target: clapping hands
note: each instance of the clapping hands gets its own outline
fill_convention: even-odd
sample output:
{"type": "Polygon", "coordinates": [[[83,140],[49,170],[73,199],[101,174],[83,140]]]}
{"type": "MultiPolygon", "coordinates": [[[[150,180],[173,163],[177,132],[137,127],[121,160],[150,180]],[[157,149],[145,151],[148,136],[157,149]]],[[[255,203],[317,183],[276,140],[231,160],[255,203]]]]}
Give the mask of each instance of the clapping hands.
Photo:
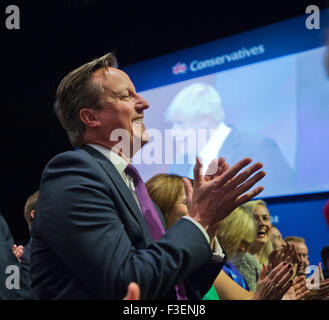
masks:
{"type": "Polygon", "coordinates": [[[266,277],[266,274],[268,269],[267,266],[264,266],[260,274],[259,280],[257,284],[257,289],[253,298],[255,300],[280,300],[286,292],[290,289],[293,284],[293,280],[291,280],[292,271],[291,264],[287,264],[286,262],[283,262],[274,267],[266,277]]]}
{"type": "Polygon", "coordinates": [[[24,247],[21,245],[17,246],[15,243],[12,247],[12,251],[13,253],[16,257],[19,262],[21,262],[21,259],[20,259],[23,254],[24,247]]]}
{"type": "Polygon", "coordinates": [[[215,170],[207,171],[205,176],[202,175],[202,163],[198,157],[194,169],[194,184],[192,185],[189,179],[183,177],[187,201],[189,216],[193,218],[203,226],[207,231],[210,237],[214,237],[218,228],[218,224],[236,208],[248,201],[257,195],[263,190],[262,186],[257,187],[247,193],[253,186],[265,176],[265,171],[258,171],[262,168],[262,164],[258,162],[239,173],[244,168],[251,163],[251,159],[247,158],[240,161],[230,168],[223,158],[213,161],[210,166],[215,166],[215,170]]]}
{"type": "Polygon", "coordinates": [[[278,250],[273,250],[269,256],[269,270],[271,270],[281,263],[284,262],[291,264],[293,272],[292,277],[290,278],[294,279],[296,275],[305,275],[303,274],[297,274],[297,270],[301,270],[302,266],[301,267],[302,262],[298,256],[296,249],[292,245],[287,243],[287,245],[278,250]]]}

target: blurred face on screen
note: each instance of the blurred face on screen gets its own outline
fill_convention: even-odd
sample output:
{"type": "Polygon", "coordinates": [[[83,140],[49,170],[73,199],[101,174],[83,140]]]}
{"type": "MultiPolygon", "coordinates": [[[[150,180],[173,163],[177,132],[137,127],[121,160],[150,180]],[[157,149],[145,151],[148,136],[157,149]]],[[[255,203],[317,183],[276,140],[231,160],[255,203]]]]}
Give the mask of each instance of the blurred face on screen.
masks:
{"type": "Polygon", "coordinates": [[[183,154],[188,152],[196,152],[196,150],[190,150],[194,147],[200,150],[203,148],[209,138],[211,133],[211,129],[215,130],[219,126],[208,116],[201,116],[197,119],[185,114],[181,113],[177,113],[172,121],[171,133],[175,137],[177,154],[183,154]],[[206,139],[197,139],[202,134],[200,130],[204,130],[206,139]],[[189,143],[188,139],[194,139],[196,145],[189,143]]]}
{"type": "Polygon", "coordinates": [[[178,154],[196,153],[202,149],[213,132],[209,130],[216,130],[221,122],[224,120],[224,111],[221,102],[221,98],[217,90],[211,85],[206,83],[198,82],[185,87],[178,92],[168,107],[166,115],[166,120],[172,124],[172,135],[176,137],[176,150],[178,154]],[[193,139],[194,136],[194,146],[190,143],[187,149],[187,139],[193,139]],[[198,131],[200,130],[204,131],[201,133],[198,131]]]}
{"type": "Polygon", "coordinates": [[[257,205],[254,211],[254,217],[256,222],[257,230],[257,234],[256,238],[254,242],[258,244],[264,244],[268,241],[271,228],[270,214],[269,213],[268,209],[263,205],[257,205]]]}
{"type": "MultiPolygon", "coordinates": [[[[126,135],[130,155],[125,155],[130,158],[133,156],[132,148],[133,144],[141,147],[149,141],[149,137],[145,130],[143,122],[144,112],[145,109],[149,108],[148,102],[136,93],[135,87],[126,73],[116,68],[109,68],[105,73],[104,70],[97,70],[92,77],[93,81],[100,83],[103,89],[101,96],[101,101],[102,109],[95,110],[96,117],[101,124],[96,133],[98,139],[108,142],[112,133],[116,129],[124,129],[126,135]]],[[[114,149],[118,141],[110,141],[114,149]]],[[[133,150],[136,152],[139,150],[133,150]]]]}

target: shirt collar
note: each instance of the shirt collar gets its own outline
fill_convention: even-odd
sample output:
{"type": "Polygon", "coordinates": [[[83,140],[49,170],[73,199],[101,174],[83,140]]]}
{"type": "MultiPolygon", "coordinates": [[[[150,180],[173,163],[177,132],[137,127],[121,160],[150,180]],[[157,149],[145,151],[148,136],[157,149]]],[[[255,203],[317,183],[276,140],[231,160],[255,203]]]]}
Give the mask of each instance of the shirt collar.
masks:
{"type": "Polygon", "coordinates": [[[123,175],[124,171],[128,164],[124,159],[115,152],[114,152],[111,150],[102,146],[97,145],[93,144],[87,144],[103,154],[108,160],[112,162],[112,163],[120,174],[121,175],[123,175]]]}

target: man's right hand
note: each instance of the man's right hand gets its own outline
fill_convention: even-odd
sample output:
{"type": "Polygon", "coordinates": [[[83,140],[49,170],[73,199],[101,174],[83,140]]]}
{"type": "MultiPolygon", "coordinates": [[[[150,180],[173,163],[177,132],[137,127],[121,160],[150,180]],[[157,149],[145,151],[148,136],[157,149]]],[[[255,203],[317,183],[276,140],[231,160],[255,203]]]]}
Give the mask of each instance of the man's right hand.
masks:
{"type": "Polygon", "coordinates": [[[189,202],[189,211],[188,215],[194,219],[204,227],[208,233],[211,239],[215,236],[219,223],[236,208],[250,200],[257,195],[263,190],[262,186],[257,187],[251,191],[247,193],[253,186],[265,176],[265,171],[258,171],[264,166],[258,162],[239,173],[244,167],[250,164],[252,160],[248,158],[242,160],[230,168],[226,165],[223,158],[218,159],[218,170],[210,179],[202,175],[202,163],[198,157],[194,169],[194,181],[193,188],[191,182],[187,178],[183,178],[187,201],[189,202]]]}

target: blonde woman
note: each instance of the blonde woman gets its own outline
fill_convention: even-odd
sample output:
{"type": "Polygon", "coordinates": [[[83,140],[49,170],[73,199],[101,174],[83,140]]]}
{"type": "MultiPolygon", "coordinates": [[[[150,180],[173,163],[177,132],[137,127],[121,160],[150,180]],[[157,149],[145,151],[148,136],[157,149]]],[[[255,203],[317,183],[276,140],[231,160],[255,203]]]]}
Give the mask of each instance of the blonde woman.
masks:
{"type": "Polygon", "coordinates": [[[239,253],[230,260],[235,265],[246,280],[251,291],[256,292],[257,284],[263,266],[268,264],[268,258],[273,249],[270,239],[270,231],[272,226],[271,224],[270,215],[265,202],[261,200],[253,200],[255,201],[250,201],[243,205],[244,209],[248,211],[254,218],[256,225],[256,235],[247,252],[243,254],[239,253]]]}
{"type": "MultiPolygon", "coordinates": [[[[281,264],[271,271],[270,276],[265,278],[265,268],[263,271],[255,294],[244,289],[232,279],[222,270],[217,277],[212,288],[208,294],[213,294],[209,299],[215,300],[217,299],[238,300],[261,299],[281,299],[285,292],[288,290],[292,283],[288,281],[289,277],[289,266],[281,264]]],[[[182,217],[188,213],[184,184],[181,177],[177,175],[159,174],[146,181],[146,186],[150,196],[160,209],[165,218],[168,229],[182,217]]],[[[243,236],[244,241],[233,240],[238,244],[232,245],[229,239],[221,235],[219,230],[220,242],[228,256],[238,248],[243,252],[246,250],[256,234],[256,229],[253,220],[249,218],[243,219],[236,224],[235,215],[247,215],[245,211],[236,210],[233,214],[232,218],[227,217],[221,224],[222,230],[230,229],[229,224],[233,222],[234,228],[243,226],[247,228],[247,236],[243,236]]],[[[244,233],[240,231],[239,236],[244,233]]]]}
{"type": "Polygon", "coordinates": [[[242,205],[234,210],[231,214],[222,221],[216,234],[219,242],[225,251],[228,261],[223,267],[223,271],[228,275],[242,287],[250,292],[249,286],[242,274],[238,270],[230,261],[239,255],[239,257],[244,255],[256,237],[256,225],[252,214],[242,205]]]}
{"type": "Polygon", "coordinates": [[[270,240],[270,233],[272,226],[271,221],[270,214],[265,202],[261,200],[248,201],[244,206],[249,209],[254,216],[257,228],[257,234],[255,239],[248,251],[255,256],[257,260],[261,265],[268,264],[268,258],[273,249],[272,244],[270,240]]]}

